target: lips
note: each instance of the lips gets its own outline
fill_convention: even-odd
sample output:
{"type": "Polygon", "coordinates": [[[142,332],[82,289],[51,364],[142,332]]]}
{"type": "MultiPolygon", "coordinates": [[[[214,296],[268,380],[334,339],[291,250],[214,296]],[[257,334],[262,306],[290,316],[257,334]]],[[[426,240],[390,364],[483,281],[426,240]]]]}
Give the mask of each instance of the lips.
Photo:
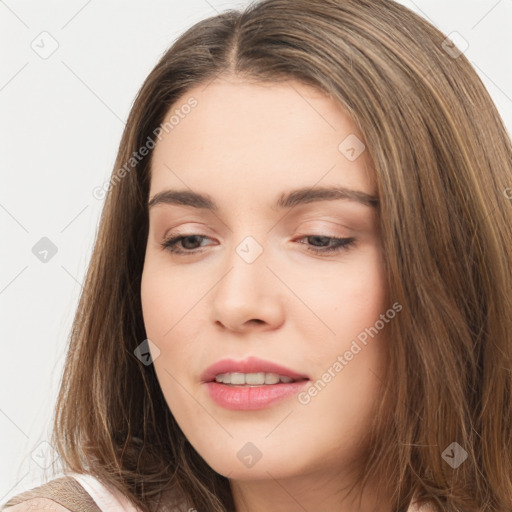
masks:
{"type": "Polygon", "coordinates": [[[255,357],[250,357],[239,362],[233,359],[223,359],[208,367],[201,375],[201,380],[203,383],[212,382],[218,374],[229,373],[257,373],[261,372],[266,373],[275,373],[279,375],[290,377],[295,381],[302,380],[309,380],[309,376],[297,372],[278,364],[255,357]]]}

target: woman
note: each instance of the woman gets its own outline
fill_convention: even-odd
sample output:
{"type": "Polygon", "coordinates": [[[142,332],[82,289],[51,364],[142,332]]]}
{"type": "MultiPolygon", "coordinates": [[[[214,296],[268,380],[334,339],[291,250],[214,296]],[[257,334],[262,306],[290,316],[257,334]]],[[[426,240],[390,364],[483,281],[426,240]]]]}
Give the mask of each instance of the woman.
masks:
{"type": "Polygon", "coordinates": [[[417,511],[500,511],[512,509],[511,429],[512,269],[512,146],[500,116],[475,71],[443,34],[406,8],[389,0],[262,0],[241,12],[229,11],[196,24],[176,41],[144,82],[129,117],[107,193],[97,239],[76,317],[55,416],[54,441],[69,476],[10,501],[6,510],[28,510],[35,499],[60,501],[61,510],[74,510],[62,488],[87,510],[120,508],[136,510],[254,511],[258,510],[417,511]]]}

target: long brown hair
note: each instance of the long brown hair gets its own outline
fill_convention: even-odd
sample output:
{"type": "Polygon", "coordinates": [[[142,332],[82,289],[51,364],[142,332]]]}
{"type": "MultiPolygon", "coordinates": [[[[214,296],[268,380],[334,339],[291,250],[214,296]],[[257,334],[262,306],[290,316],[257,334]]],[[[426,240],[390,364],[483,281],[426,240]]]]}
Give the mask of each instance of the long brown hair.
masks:
{"type": "Polygon", "coordinates": [[[404,511],[414,496],[448,511],[500,511],[512,508],[512,199],[512,150],[509,136],[490,96],[468,60],[445,41],[446,36],[413,12],[391,0],[265,0],[248,5],[243,11],[229,10],[196,24],[178,38],[147,77],[138,94],[126,124],[104,206],[92,256],[71,333],[69,349],[55,414],[53,443],[68,471],[88,472],[121,491],[144,511],[153,511],[171,488],[201,512],[235,511],[228,479],[212,470],[188,442],[165,402],[152,365],[146,366],[133,353],[146,337],[141,309],[140,284],[148,232],[148,200],[151,154],[137,159],[133,156],[155,139],[169,111],[194,86],[207,83],[223,73],[263,82],[294,80],[316,87],[343,106],[360,129],[374,166],[389,296],[404,308],[390,325],[389,375],[368,441],[368,452],[361,462],[360,491],[368,479],[378,479],[384,489],[393,489],[393,510],[404,511]],[[455,450],[468,456],[457,468],[447,462],[455,450]]]}

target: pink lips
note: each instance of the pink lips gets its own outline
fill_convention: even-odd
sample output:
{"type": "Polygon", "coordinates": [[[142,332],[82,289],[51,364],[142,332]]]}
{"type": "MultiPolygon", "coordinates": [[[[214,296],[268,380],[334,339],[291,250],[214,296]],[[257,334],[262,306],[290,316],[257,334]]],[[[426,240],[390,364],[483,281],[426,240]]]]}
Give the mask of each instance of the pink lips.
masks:
{"type": "Polygon", "coordinates": [[[298,373],[280,365],[254,357],[251,357],[243,361],[237,361],[230,359],[221,360],[206,369],[201,376],[202,382],[206,387],[211,399],[220,406],[232,410],[253,410],[262,409],[287,398],[298,394],[305,387],[309,380],[308,376],[298,373]],[[235,372],[246,373],[274,373],[292,378],[294,382],[286,383],[280,382],[276,384],[255,386],[242,386],[225,384],[216,382],[215,378],[218,374],[235,372]]]}

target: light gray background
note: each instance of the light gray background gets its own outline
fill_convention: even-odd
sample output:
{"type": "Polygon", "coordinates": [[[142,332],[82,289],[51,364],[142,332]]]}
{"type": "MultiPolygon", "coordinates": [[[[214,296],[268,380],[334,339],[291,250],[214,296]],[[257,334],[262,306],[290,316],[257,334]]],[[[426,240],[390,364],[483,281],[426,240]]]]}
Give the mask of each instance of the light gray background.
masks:
{"type": "MultiPolygon", "coordinates": [[[[45,480],[53,454],[48,444],[51,417],[63,366],[67,339],[92,247],[103,202],[93,197],[92,191],[109,179],[124,124],[136,93],[147,75],[174,39],[195,22],[228,8],[245,6],[247,1],[225,2],[210,0],[124,1],[103,0],[39,1],[0,0],[0,168],[1,176],[0,199],[0,316],[1,361],[0,384],[0,502],[45,480]],[[33,254],[32,247],[43,237],[47,237],[57,246],[58,252],[44,264],[33,254]],[[37,52],[47,51],[58,42],[58,48],[50,57],[44,59],[37,52]]],[[[403,4],[427,19],[447,35],[456,30],[470,44],[465,53],[485,83],[511,134],[512,130],[512,0],[497,0],[401,0],[403,4]]]]}

